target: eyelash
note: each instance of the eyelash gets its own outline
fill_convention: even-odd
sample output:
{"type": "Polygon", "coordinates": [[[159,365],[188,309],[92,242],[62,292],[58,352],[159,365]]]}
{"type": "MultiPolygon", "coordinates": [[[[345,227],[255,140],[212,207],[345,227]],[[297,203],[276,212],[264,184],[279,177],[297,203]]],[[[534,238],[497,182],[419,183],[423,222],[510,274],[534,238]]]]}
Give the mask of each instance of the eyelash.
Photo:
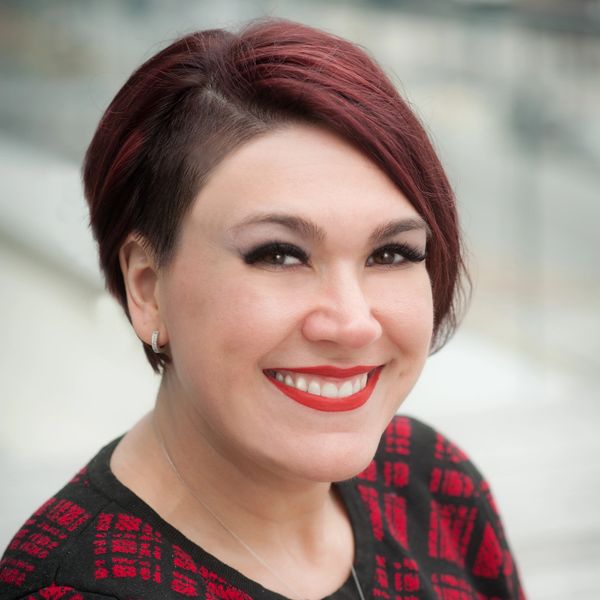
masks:
{"type": "MultiPolygon", "coordinates": [[[[305,252],[296,246],[282,242],[273,242],[259,246],[243,256],[245,263],[251,265],[261,262],[265,262],[265,257],[270,256],[278,255],[285,256],[291,256],[304,263],[308,262],[309,257],[305,252]]],[[[275,263],[270,263],[271,266],[286,268],[291,267],[275,263]]]]}
{"type": "Polygon", "coordinates": [[[404,264],[405,262],[416,263],[423,262],[426,258],[426,252],[423,252],[413,246],[403,243],[387,244],[379,248],[374,251],[371,256],[377,253],[388,252],[395,254],[399,254],[403,259],[402,262],[390,264],[383,264],[379,266],[391,268],[404,264]]]}
{"type": "MultiPolygon", "coordinates": [[[[306,264],[310,257],[302,250],[296,246],[283,242],[272,242],[260,246],[243,255],[244,262],[249,265],[253,265],[259,263],[265,263],[272,267],[284,269],[293,268],[299,266],[298,264],[288,265],[266,261],[266,257],[278,255],[283,257],[290,256],[298,259],[301,263],[306,264]]],[[[392,268],[400,266],[407,262],[416,263],[421,262],[426,259],[426,253],[420,251],[412,246],[406,244],[396,243],[382,246],[374,251],[369,258],[378,253],[387,252],[394,254],[398,254],[404,259],[397,263],[378,265],[386,268],[392,268]]]]}

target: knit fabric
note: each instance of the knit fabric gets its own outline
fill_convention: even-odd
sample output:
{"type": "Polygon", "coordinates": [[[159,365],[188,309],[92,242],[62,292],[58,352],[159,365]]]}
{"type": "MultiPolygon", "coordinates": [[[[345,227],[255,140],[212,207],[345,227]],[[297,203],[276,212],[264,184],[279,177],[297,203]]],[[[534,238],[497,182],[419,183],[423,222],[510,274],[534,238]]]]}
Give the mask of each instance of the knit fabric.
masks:
{"type": "MultiPolygon", "coordinates": [[[[399,600],[477,600],[524,599],[517,572],[489,486],[463,452],[441,434],[413,418],[398,416],[390,423],[381,440],[376,457],[364,472],[351,480],[335,484],[350,516],[356,543],[355,568],[366,597],[399,600]]],[[[12,539],[0,563],[0,600],[100,600],[104,599],[145,600],[199,598],[210,600],[282,600],[282,596],[269,591],[223,563],[183,536],[115,478],[108,465],[118,439],[107,446],[56,495],[41,506],[12,539]]],[[[352,577],[328,599],[357,600],[358,596],[352,577]]]]}

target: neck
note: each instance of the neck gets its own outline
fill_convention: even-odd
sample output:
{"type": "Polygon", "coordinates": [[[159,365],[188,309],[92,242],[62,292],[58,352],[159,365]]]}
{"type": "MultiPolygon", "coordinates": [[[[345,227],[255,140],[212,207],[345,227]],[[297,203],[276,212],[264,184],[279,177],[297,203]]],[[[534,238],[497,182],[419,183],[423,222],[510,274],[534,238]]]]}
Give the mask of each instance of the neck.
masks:
{"type": "Polygon", "coordinates": [[[323,525],[331,516],[332,498],[331,484],[295,479],[273,470],[267,465],[258,464],[246,455],[233,449],[213,434],[200,414],[193,407],[187,410],[159,393],[153,420],[155,442],[159,445],[161,441],[172,463],[169,467],[175,471],[183,492],[197,495],[220,516],[227,517],[227,523],[244,531],[249,536],[253,530],[260,532],[261,539],[279,537],[286,540],[302,538],[308,544],[313,533],[316,543],[322,537],[323,525]]]}
{"type": "Polygon", "coordinates": [[[219,559],[267,588],[293,598],[321,598],[336,591],[349,576],[354,554],[354,540],[349,520],[343,505],[330,484],[293,478],[234,450],[212,432],[193,404],[167,394],[168,386],[161,386],[155,410],[137,424],[116,449],[111,465],[116,476],[151,506],[167,521],[191,540],[219,559]],[[306,573],[312,573],[308,581],[306,573]]]}

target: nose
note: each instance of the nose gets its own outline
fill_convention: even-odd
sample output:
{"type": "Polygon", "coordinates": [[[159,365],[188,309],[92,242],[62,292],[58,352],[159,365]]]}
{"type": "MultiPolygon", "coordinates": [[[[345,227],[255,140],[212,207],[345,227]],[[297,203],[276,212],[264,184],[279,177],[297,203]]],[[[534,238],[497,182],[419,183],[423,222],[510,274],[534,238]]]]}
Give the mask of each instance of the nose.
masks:
{"type": "Polygon", "coordinates": [[[357,349],[370,345],[382,335],[382,328],[380,323],[373,314],[371,304],[366,296],[356,275],[349,274],[330,278],[322,283],[314,301],[314,305],[304,320],[302,328],[303,335],[312,342],[329,341],[348,348],[357,349]]]}

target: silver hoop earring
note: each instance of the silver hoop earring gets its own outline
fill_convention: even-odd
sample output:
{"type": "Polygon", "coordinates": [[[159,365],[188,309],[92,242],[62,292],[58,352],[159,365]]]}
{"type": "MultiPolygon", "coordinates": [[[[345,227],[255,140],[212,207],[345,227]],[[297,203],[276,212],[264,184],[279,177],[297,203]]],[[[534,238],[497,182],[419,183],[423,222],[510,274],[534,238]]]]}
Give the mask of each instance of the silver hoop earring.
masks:
{"type": "Polygon", "coordinates": [[[154,330],[152,331],[151,340],[151,345],[153,352],[157,354],[161,354],[163,352],[158,344],[159,330],[154,330]]]}

